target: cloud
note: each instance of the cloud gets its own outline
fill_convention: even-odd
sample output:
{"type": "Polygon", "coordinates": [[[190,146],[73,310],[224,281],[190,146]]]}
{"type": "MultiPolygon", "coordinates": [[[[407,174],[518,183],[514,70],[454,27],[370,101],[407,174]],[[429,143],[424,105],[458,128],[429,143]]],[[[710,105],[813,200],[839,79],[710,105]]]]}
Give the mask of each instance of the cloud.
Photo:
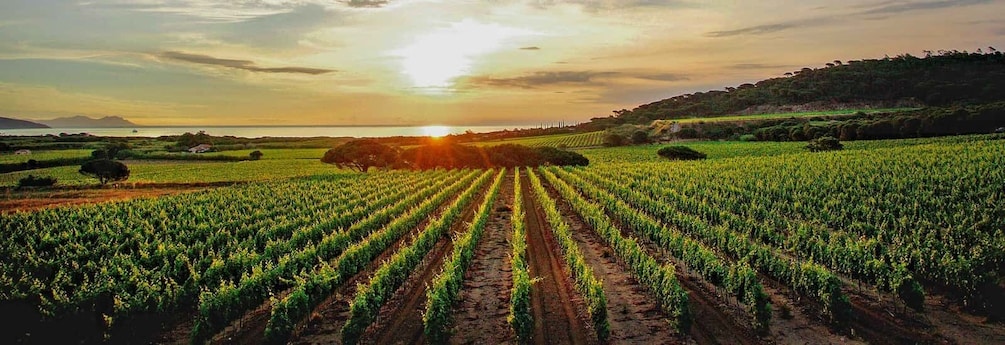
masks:
{"type": "Polygon", "coordinates": [[[489,76],[479,76],[468,78],[468,83],[474,85],[531,89],[544,86],[563,85],[607,85],[612,83],[616,80],[636,79],[640,80],[666,82],[673,81],[687,80],[686,76],[678,74],[666,73],[610,72],[586,71],[541,71],[514,77],[504,78],[497,78],[489,76]]]}
{"type": "Polygon", "coordinates": [[[724,37],[738,36],[745,35],[759,35],[773,33],[798,28],[817,26],[828,24],[834,20],[826,18],[816,18],[807,20],[800,20],[770,24],[759,25],[730,30],[708,32],[704,36],[717,38],[724,37]]]}
{"type": "Polygon", "coordinates": [[[732,69],[747,70],[773,69],[791,68],[791,66],[775,64],[750,63],[738,63],[727,67],[732,69]]]}
{"type": "Polygon", "coordinates": [[[861,12],[861,14],[893,14],[921,10],[930,10],[954,7],[962,7],[983,4],[992,2],[992,0],[941,0],[939,1],[924,1],[920,2],[916,1],[904,2],[888,2],[879,7],[861,12]]]}
{"type": "Polygon", "coordinates": [[[865,18],[880,19],[875,15],[888,15],[914,11],[931,10],[978,5],[992,2],[992,0],[940,0],[938,1],[886,1],[875,5],[871,8],[864,6],[852,6],[859,11],[843,16],[833,15],[825,16],[745,27],[738,29],[708,32],[704,36],[716,38],[749,35],[761,35],[796,29],[824,26],[854,18],[865,18]],[[861,8],[869,8],[864,10],[861,8]]]}
{"type": "Polygon", "coordinates": [[[531,46],[527,47],[521,47],[520,50],[539,50],[542,48],[535,46],[531,46]]]}
{"type": "Polygon", "coordinates": [[[377,8],[385,6],[390,1],[378,0],[351,0],[346,2],[346,6],[357,8],[377,8]]]}
{"type": "Polygon", "coordinates": [[[654,7],[669,8],[691,8],[699,6],[692,1],[672,0],[537,0],[531,2],[533,6],[540,8],[547,8],[556,5],[569,4],[582,6],[584,9],[592,11],[621,9],[654,7]]]}
{"type": "Polygon", "coordinates": [[[157,54],[158,57],[179,61],[197,64],[210,65],[256,72],[273,73],[286,73],[318,75],[334,72],[336,70],[302,67],[275,67],[273,68],[259,67],[253,61],[247,60],[226,59],[218,58],[206,55],[195,54],[173,51],[168,51],[157,54]]]}

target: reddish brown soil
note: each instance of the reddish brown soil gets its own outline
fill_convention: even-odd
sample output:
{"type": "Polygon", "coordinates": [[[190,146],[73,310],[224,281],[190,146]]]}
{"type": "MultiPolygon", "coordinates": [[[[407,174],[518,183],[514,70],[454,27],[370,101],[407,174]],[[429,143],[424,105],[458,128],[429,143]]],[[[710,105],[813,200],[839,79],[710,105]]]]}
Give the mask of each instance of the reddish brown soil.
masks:
{"type": "Polygon", "coordinates": [[[150,198],[195,191],[204,190],[211,187],[204,186],[178,185],[179,186],[159,187],[124,188],[76,189],[64,189],[17,191],[8,190],[4,195],[0,196],[0,214],[21,211],[31,211],[55,207],[84,205],[112,201],[119,201],[140,198],[150,198]]]}
{"type": "Polygon", "coordinates": [[[474,257],[465,275],[464,284],[459,294],[458,304],[454,309],[454,324],[450,341],[454,344],[499,344],[515,342],[515,335],[506,320],[509,313],[512,283],[511,260],[511,246],[509,242],[512,237],[511,212],[513,196],[513,179],[511,173],[509,177],[504,177],[499,196],[493,206],[494,213],[486,225],[486,229],[476,249],[474,257]]]}
{"type": "Polygon", "coordinates": [[[360,343],[389,344],[424,344],[424,324],[422,318],[422,314],[425,309],[426,297],[426,288],[441,270],[442,264],[452,250],[451,238],[467,230],[469,223],[475,216],[475,212],[483,199],[488,187],[487,185],[474,199],[464,212],[452,226],[447,236],[441,238],[403,285],[398,289],[393,297],[385,303],[375,323],[367,331],[360,343]]]}
{"type": "Polygon", "coordinates": [[[673,330],[655,300],[648,292],[629,272],[627,268],[619,263],[600,237],[587,227],[578,217],[570,216],[571,212],[565,207],[560,207],[572,229],[573,235],[585,259],[594,271],[595,276],[602,281],[607,300],[607,310],[610,327],[610,344],[651,344],[677,342],[683,342],[682,337],[673,330]]]}
{"type": "MultiPolygon", "coordinates": [[[[745,319],[746,314],[736,306],[729,302],[727,298],[716,292],[714,286],[705,282],[696,275],[686,275],[686,266],[644,239],[637,236],[625,226],[621,225],[615,218],[609,216],[613,225],[620,230],[622,236],[636,238],[648,254],[657,258],[662,258],[678,268],[676,272],[677,279],[689,294],[689,304],[694,322],[688,333],[698,344],[755,344],[760,342],[745,319]]],[[[574,219],[577,224],[584,224],[566,202],[560,198],[554,188],[549,186],[552,197],[559,201],[559,205],[565,215],[572,215],[566,219],[574,219]]],[[[606,288],[605,292],[610,293],[606,288]]]]}
{"type": "MultiPolygon", "coordinates": [[[[365,283],[384,262],[400,249],[410,243],[410,239],[425,227],[428,223],[428,219],[404,236],[382,253],[380,257],[373,261],[363,270],[336,289],[333,294],[317,306],[309,318],[296,330],[289,343],[294,344],[335,344],[341,342],[341,329],[350,316],[349,309],[350,303],[355,295],[358,284],[365,283]]],[[[402,301],[403,291],[416,290],[419,297],[424,297],[424,284],[413,288],[417,279],[414,274],[396,293],[386,306],[396,306],[402,301]]],[[[442,247],[449,247],[449,238],[440,240],[421,265],[420,269],[426,266],[432,267],[429,262],[431,257],[435,255],[441,260],[444,255],[442,247]],[[442,253],[435,254],[438,248],[442,253]]],[[[471,220],[477,201],[469,205],[459,218],[463,220],[471,220]]],[[[389,312],[385,307],[378,319],[378,324],[369,329],[374,330],[385,325],[379,325],[379,320],[384,320],[389,312]]],[[[439,215],[452,203],[453,199],[448,199],[434,214],[439,215]]],[[[374,332],[368,332],[361,341],[365,343],[373,341],[374,332]]],[[[460,221],[454,224],[451,232],[458,231],[459,225],[467,223],[460,221]]],[[[420,308],[418,335],[422,334],[420,308]]],[[[419,302],[424,303],[425,299],[421,298],[419,302]]],[[[481,200],[477,196],[474,200],[481,200]]]]}
{"type": "Polygon", "coordinates": [[[528,250],[529,270],[531,277],[540,279],[532,285],[531,296],[535,330],[533,338],[534,344],[584,344],[597,342],[595,333],[591,331],[585,318],[585,314],[577,310],[583,310],[582,301],[575,292],[568,274],[564,271],[559,247],[548,228],[541,208],[533,197],[529,179],[525,176],[522,181],[524,202],[526,211],[526,223],[528,250]]]}

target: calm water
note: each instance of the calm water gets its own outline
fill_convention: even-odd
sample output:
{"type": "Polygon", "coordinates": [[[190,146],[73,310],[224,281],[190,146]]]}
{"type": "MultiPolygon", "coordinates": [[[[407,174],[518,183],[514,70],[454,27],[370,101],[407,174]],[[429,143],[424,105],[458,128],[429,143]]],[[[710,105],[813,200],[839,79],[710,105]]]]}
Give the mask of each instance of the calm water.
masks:
{"type": "Polygon", "coordinates": [[[430,127],[417,126],[347,127],[314,127],[308,126],[296,127],[164,127],[108,128],[56,128],[34,129],[0,129],[0,135],[41,135],[65,133],[88,133],[99,136],[134,137],[155,137],[167,135],[179,135],[187,132],[194,133],[201,131],[217,136],[232,136],[252,138],[263,137],[374,137],[439,135],[444,134],[459,134],[469,130],[480,133],[498,131],[508,129],[538,127],[538,126],[449,126],[433,129],[430,133],[430,127]]]}

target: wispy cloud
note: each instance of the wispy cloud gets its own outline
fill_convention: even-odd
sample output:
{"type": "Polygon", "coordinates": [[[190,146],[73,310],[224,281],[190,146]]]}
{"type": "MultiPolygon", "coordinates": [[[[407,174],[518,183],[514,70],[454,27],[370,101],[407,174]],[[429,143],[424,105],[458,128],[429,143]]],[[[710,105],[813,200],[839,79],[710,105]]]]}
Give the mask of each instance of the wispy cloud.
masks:
{"type": "Polygon", "coordinates": [[[520,50],[539,50],[542,48],[535,46],[531,46],[527,47],[521,47],[520,50]]]}
{"type": "Polygon", "coordinates": [[[869,17],[874,18],[878,15],[891,15],[914,11],[935,10],[958,7],[964,7],[984,4],[993,2],[993,0],[941,0],[937,1],[885,1],[878,4],[852,6],[855,11],[849,14],[823,16],[743,27],[737,29],[707,32],[704,36],[716,38],[738,36],[760,35],[805,28],[825,26],[853,18],[869,17]]]}
{"type": "Polygon", "coordinates": [[[506,77],[500,78],[488,76],[478,76],[469,78],[468,83],[474,85],[510,88],[520,88],[531,89],[539,87],[559,85],[607,85],[619,80],[627,80],[631,79],[664,82],[687,80],[686,76],[680,74],[668,73],[617,72],[609,71],[605,72],[599,71],[540,71],[532,73],[513,77],[506,77]]]}
{"type": "Polygon", "coordinates": [[[208,55],[195,54],[173,51],[166,51],[156,55],[162,58],[190,63],[208,65],[237,69],[255,72],[274,73],[286,73],[301,74],[318,75],[335,72],[335,70],[304,67],[258,67],[255,62],[248,60],[226,59],[213,57],[208,55]]]}
{"type": "Polygon", "coordinates": [[[983,4],[992,2],[992,0],[941,0],[939,1],[909,1],[889,2],[885,3],[881,6],[861,12],[861,14],[892,14],[922,10],[930,10],[954,7],[962,7],[983,4]]]}
{"type": "Polygon", "coordinates": [[[349,7],[360,8],[378,8],[387,5],[389,1],[383,0],[351,0],[346,2],[349,7]]]}
{"type": "Polygon", "coordinates": [[[726,37],[748,35],[759,35],[773,33],[792,29],[824,25],[834,22],[834,18],[816,18],[812,19],[807,19],[776,23],[759,25],[730,30],[708,32],[705,36],[718,38],[721,37],[726,37]]]}

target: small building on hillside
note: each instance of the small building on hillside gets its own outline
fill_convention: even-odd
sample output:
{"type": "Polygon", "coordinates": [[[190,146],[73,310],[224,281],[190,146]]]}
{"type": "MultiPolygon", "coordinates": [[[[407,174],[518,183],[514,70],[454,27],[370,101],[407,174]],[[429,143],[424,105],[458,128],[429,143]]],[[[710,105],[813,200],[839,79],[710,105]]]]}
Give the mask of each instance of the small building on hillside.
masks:
{"type": "Polygon", "coordinates": [[[21,150],[17,150],[13,153],[16,155],[31,155],[31,151],[27,149],[19,149],[21,150]]]}
{"type": "Polygon", "coordinates": [[[202,153],[209,152],[212,148],[213,147],[209,144],[201,144],[196,146],[189,149],[188,151],[191,153],[202,153]]]}

